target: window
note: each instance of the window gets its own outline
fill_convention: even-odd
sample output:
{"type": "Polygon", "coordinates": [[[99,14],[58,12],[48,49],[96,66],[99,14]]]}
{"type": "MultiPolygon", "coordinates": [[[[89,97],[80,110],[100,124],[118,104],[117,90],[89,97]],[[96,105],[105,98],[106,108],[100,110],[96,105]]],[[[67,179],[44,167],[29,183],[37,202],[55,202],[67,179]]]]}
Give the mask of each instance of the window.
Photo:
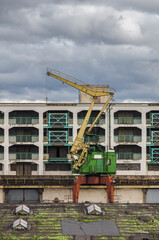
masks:
{"type": "Polygon", "coordinates": [[[48,171],[70,171],[71,169],[71,164],[62,164],[53,163],[49,164],[45,164],[45,170],[48,171]]]}
{"type": "Polygon", "coordinates": [[[37,171],[37,164],[32,164],[31,167],[32,172],[33,171],[37,171]]]}
{"type": "Polygon", "coordinates": [[[12,171],[16,171],[16,164],[11,164],[10,167],[11,172],[12,171]]]}

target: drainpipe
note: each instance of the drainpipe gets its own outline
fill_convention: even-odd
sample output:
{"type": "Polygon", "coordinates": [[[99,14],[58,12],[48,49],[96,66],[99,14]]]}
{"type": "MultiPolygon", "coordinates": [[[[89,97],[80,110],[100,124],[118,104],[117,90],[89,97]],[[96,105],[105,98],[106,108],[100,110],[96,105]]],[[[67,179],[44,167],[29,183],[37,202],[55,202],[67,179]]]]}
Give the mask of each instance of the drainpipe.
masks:
{"type": "Polygon", "coordinates": [[[110,109],[111,111],[110,106],[109,104],[109,146],[108,146],[110,150],[111,148],[111,120],[110,113],[111,115],[110,109]]]}

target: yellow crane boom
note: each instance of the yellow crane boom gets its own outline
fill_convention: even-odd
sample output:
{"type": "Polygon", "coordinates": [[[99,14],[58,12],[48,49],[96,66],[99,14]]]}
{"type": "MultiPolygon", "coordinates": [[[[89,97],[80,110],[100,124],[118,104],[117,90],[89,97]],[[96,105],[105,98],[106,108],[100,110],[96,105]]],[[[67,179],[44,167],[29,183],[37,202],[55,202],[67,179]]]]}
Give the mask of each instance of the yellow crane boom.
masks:
{"type": "Polygon", "coordinates": [[[94,105],[95,101],[98,96],[109,96],[109,97],[106,102],[103,106],[96,118],[86,133],[90,133],[96,123],[104,110],[108,105],[110,101],[114,94],[113,92],[105,91],[94,91],[92,90],[88,87],[82,86],[83,83],[76,79],[70,76],[55,70],[50,69],[48,70],[47,71],[47,75],[57,79],[79,90],[92,96],[93,98],[84,120],[78,133],[75,139],[71,148],[70,153],[71,157],[74,162],[74,163],[73,167],[77,170],[79,169],[81,165],[85,162],[87,158],[89,145],[83,142],[83,137],[85,133],[88,122],[94,105]]]}

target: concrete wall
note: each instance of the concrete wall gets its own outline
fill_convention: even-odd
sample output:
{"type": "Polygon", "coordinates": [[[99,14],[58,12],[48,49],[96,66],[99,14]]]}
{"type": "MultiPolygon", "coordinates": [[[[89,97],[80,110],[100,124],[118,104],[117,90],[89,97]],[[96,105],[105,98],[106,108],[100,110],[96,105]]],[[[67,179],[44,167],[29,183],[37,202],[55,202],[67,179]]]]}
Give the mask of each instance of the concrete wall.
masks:
{"type": "Polygon", "coordinates": [[[61,201],[59,202],[69,202],[73,201],[73,190],[68,188],[60,188],[62,189],[54,188],[45,188],[42,194],[42,198],[41,201],[44,202],[53,202],[55,198],[57,198],[61,201]]]}
{"type": "Polygon", "coordinates": [[[114,196],[114,201],[120,203],[143,203],[144,199],[144,197],[143,190],[141,189],[137,189],[133,188],[135,189],[125,188],[121,188],[119,189],[115,189],[114,196]]]}
{"type": "Polygon", "coordinates": [[[3,203],[4,201],[4,193],[3,189],[0,189],[0,203],[3,203]]]}
{"type": "MultiPolygon", "coordinates": [[[[92,100],[94,98],[89,95],[81,91],[79,91],[79,102],[82,103],[91,103],[91,102],[92,100]]],[[[101,92],[103,91],[108,92],[109,90],[108,86],[96,85],[83,85],[84,87],[88,87],[88,88],[93,90],[94,91],[101,91],[101,92]]],[[[98,97],[96,101],[98,103],[105,103],[107,101],[108,97],[109,96],[100,96],[102,97],[98,97]]]]}
{"type": "Polygon", "coordinates": [[[106,189],[80,189],[78,202],[80,203],[88,201],[94,203],[92,202],[96,203],[94,202],[99,203],[106,203],[108,202],[107,198],[107,194],[106,189]]]}

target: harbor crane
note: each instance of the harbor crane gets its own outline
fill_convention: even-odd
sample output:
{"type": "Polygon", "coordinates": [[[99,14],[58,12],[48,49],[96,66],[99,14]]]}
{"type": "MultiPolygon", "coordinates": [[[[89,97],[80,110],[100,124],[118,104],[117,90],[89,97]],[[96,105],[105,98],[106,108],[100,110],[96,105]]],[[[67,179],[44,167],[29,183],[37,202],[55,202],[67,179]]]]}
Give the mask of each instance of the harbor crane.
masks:
{"type": "Polygon", "coordinates": [[[87,85],[86,86],[80,81],[70,76],[58,71],[51,69],[47,69],[47,75],[59,80],[91,96],[92,96],[92,101],[87,112],[83,122],[70,150],[71,159],[72,159],[75,172],[88,175],[95,174],[110,174],[115,173],[116,169],[115,156],[115,152],[113,151],[107,152],[103,151],[98,142],[95,142],[96,147],[99,149],[98,151],[92,148],[88,143],[89,142],[84,141],[84,136],[90,135],[93,128],[99,119],[103,112],[108,106],[115,92],[102,90],[98,91],[93,89],[87,85]],[[93,107],[97,98],[102,96],[108,96],[108,97],[102,108],[89,128],[88,127],[88,122],[90,118],[93,107]]]}

